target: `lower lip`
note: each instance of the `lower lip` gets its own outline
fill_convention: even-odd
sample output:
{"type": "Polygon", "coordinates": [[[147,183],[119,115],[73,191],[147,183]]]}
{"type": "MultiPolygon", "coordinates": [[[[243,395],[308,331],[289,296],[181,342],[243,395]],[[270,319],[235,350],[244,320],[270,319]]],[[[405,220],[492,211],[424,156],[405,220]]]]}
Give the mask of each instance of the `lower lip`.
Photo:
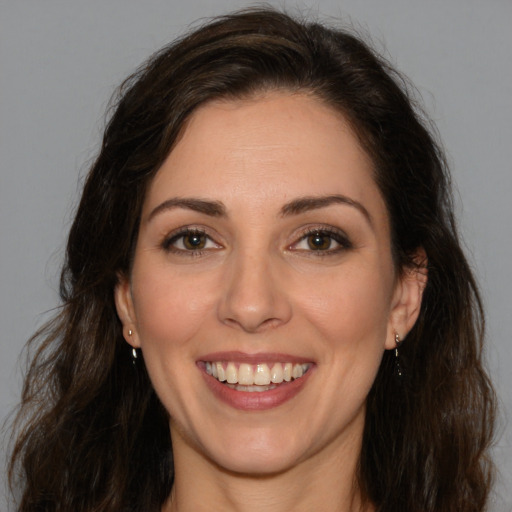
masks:
{"type": "Polygon", "coordinates": [[[203,371],[204,378],[209,388],[216,397],[220,400],[234,408],[249,411],[258,411],[271,409],[279,406],[290,400],[300,392],[313,372],[312,366],[303,376],[290,382],[283,382],[273,389],[259,392],[254,392],[238,391],[229,387],[203,371]]]}

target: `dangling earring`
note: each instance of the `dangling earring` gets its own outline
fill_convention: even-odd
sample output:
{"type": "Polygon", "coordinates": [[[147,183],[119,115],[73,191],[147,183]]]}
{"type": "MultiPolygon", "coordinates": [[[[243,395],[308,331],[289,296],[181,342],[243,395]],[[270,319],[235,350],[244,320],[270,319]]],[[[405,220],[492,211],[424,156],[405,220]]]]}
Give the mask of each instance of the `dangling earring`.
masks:
{"type": "Polygon", "coordinates": [[[395,368],[395,377],[400,381],[403,377],[404,373],[401,366],[400,361],[399,352],[399,348],[402,342],[401,341],[399,336],[396,332],[395,335],[395,368]]]}
{"type": "MultiPolygon", "coordinates": [[[[136,348],[132,348],[132,361],[133,365],[136,365],[138,357],[138,354],[136,348]]],[[[128,331],[129,338],[130,337],[133,335],[133,332],[130,328],[128,331]]]]}

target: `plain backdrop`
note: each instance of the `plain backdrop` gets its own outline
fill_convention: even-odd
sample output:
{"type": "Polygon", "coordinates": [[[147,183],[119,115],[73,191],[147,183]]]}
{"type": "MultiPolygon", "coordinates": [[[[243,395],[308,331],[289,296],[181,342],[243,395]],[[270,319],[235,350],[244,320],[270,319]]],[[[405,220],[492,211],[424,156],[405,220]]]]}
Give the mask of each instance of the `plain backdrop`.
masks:
{"type": "MultiPolygon", "coordinates": [[[[0,365],[0,421],[6,418],[18,400],[22,375],[20,354],[27,338],[47,319],[58,302],[58,277],[66,234],[79,193],[80,183],[98,148],[107,103],[116,86],[154,51],[186,30],[194,20],[254,4],[232,0],[90,0],[86,1],[50,0],[0,0],[0,365]]],[[[371,34],[376,47],[416,84],[429,114],[437,124],[450,161],[456,186],[457,212],[469,257],[480,281],[488,315],[487,360],[500,397],[501,413],[495,456],[500,473],[491,512],[512,512],[512,378],[511,309],[512,271],[512,153],[512,0],[312,0],[269,3],[330,21],[334,20],[371,34]]],[[[5,481],[4,470],[0,470],[0,480],[5,481]]],[[[5,503],[0,501],[0,510],[7,510],[5,503]]]]}

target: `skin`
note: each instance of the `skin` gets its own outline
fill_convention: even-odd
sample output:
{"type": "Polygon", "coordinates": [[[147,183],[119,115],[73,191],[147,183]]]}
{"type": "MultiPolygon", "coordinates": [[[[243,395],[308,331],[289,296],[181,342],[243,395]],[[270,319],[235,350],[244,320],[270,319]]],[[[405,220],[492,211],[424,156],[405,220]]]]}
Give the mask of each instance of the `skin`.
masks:
{"type": "Polygon", "coordinates": [[[176,474],[174,490],[163,510],[200,511],[213,509],[231,511],[312,511],[321,506],[323,511],[373,510],[361,500],[355,478],[365,416],[365,399],[373,382],[384,351],[395,347],[395,333],[405,337],[417,318],[424,283],[415,272],[398,273],[391,256],[389,219],[383,199],[372,177],[372,163],[344,118],[312,96],[274,92],[249,100],[211,102],[195,111],[181,138],[158,172],[147,191],[131,275],[121,280],[116,289],[116,303],[128,344],[141,349],[155,390],[169,413],[176,474]],[[300,393],[281,405],[264,411],[244,411],[231,407],[212,394],[196,361],[207,353],[234,350],[250,354],[278,352],[304,358],[315,365],[300,393]],[[214,216],[185,207],[160,206],[171,198],[195,198],[223,203],[224,214],[214,216]],[[320,207],[283,214],[283,206],[299,198],[332,196],[336,193],[355,203],[334,202],[320,207]],[[177,232],[186,225],[200,231],[204,247],[200,252],[187,249],[177,232]],[[322,230],[322,250],[312,250],[306,229],[322,230]],[[324,231],[335,230],[335,240],[324,231]]]}

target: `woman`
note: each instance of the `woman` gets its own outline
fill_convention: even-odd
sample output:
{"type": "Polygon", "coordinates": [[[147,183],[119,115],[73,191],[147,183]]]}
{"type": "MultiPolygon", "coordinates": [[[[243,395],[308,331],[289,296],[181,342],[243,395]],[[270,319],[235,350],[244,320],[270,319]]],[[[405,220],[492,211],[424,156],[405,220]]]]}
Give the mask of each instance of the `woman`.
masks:
{"type": "Polygon", "coordinates": [[[483,318],[477,287],[458,241],[449,192],[449,179],[442,153],[415,109],[401,78],[379,57],[350,34],[298,21],[273,10],[256,10],[220,18],[163,49],[123,85],[99,155],[89,175],[70,235],[61,283],[62,312],[33,339],[43,340],[26,379],[20,419],[23,423],[11,461],[12,481],[19,466],[23,491],[19,510],[125,511],[251,510],[395,511],[484,511],[493,472],[486,454],[493,431],[494,394],[481,364],[483,318]]]}

